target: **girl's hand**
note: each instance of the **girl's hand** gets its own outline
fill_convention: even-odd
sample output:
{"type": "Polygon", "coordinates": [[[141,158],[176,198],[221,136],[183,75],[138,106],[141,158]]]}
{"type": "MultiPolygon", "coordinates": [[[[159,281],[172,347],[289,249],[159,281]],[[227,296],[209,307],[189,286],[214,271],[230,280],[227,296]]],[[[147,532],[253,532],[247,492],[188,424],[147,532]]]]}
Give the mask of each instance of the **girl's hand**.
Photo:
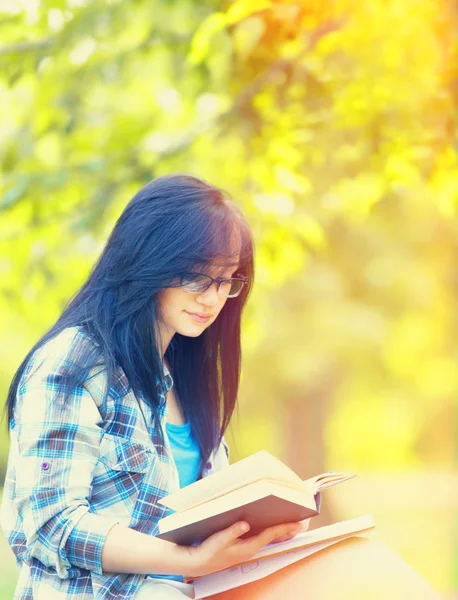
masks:
{"type": "Polygon", "coordinates": [[[285,534],[278,538],[273,540],[271,543],[275,543],[284,542],[292,539],[299,533],[301,533],[308,530],[310,524],[311,518],[310,518],[299,522],[299,523],[302,527],[298,531],[291,533],[285,534]]]}
{"type": "Polygon", "coordinates": [[[215,533],[198,546],[183,546],[179,548],[188,553],[186,562],[189,566],[185,575],[192,577],[197,577],[228,568],[233,565],[246,561],[259,551],[262,547],[276,539],[286,536],[293,536],[303,530],[303,523],[290,523],[269,527],[258,534],[244,539],[238,539],[250,529],[248,523],[241,521],[226,529],[215,533]]]}

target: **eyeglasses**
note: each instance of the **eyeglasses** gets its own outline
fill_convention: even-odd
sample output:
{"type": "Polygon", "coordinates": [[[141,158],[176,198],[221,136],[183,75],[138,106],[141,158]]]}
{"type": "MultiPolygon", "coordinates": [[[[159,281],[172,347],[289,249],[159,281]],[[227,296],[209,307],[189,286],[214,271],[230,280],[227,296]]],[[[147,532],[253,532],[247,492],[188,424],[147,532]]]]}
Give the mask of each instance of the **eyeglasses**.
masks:
{"type": "Polygon", "coordinates": [[[182,287],[185,292],[192,293],[202,293],[208,290],[213,284],[217,283],[217,290],[220,295],[229,298],[237,297],[241,292],[244,286],[248,283],[248,279],[244,276],[240,275],[235,278],[223,279],[213,278],[205,274],[193,273],[188,273],[180,277],[179,287],[182,287]]]}

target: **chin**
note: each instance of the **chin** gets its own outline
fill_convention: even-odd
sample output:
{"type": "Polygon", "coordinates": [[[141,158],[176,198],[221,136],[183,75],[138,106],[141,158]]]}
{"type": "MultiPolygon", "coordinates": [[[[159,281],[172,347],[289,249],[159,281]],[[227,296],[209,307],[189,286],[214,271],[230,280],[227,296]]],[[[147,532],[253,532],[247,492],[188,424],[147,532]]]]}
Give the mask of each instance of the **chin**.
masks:
{"type": "Polygon", "coordinates": [[[188,337],[197,337],[203,333],[205,331],[206,327],[204,328],[199,328],[201,329],[195,328],[183,328],[177,331],[180,335],[188,337]]]}
{"type": "Polygon", "coordinates": [[[196,323],[195,324],[191,323],[184,323],[181,328],[177,328],[177,333],[184,336],[189,337],[197,337],[203,333],[210,325],[211,323],[202,324],[196,323]]]}
{"type": "Polygon", "coordinates": [[[175,329],[176,332],[183,336],[190,337],[198,337],[213,323],[215,319],[211,319],[208,323],[201,323],[195,322],[186,315],[183,315],[183,318],[177,318],[174,323],[172,329],[175,329]]]}

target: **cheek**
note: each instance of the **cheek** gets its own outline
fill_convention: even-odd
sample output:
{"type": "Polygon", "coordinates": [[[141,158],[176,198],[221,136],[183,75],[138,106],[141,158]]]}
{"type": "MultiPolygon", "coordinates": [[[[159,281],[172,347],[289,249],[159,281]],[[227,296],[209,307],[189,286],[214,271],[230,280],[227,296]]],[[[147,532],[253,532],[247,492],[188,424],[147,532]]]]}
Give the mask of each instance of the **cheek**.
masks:
{"type": "Polygon", "coordinates": [[[218,308],[217,313],[219,314],[225,305],[228,299],[227,298],[222,298],[219,302],[218,304],[218,308]]]}
{"type": "Polygon", "coordinates": [[[169,315],[173,315],[182,308],[183,304],[183,294],[182,290],[174,288],[169,288],[164,290],[159,297],[159,307],[161,318],[165,318],[169,315]]]}

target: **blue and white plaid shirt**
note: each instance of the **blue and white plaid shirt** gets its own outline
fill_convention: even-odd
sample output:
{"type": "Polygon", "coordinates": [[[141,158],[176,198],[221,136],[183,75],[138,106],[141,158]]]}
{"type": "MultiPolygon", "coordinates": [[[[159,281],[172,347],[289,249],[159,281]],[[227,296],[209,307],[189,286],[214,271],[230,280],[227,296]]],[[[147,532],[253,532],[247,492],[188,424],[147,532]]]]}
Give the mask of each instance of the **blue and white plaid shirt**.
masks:
{"type": "MultiPolygon", "coordinates": [[[[154,537],[157,532],[157,523],[169,510],[157,502],[179,487],[178,475],[166,433],[165,446],[161,445],[149,405],[141,398],[135,397],[122,370],[106,395],[106,375],[101,368],[95,368],[83,385],[73,390],[64,405],[55,399],[65,389],[70,365],[67,357],[75,344],[87,335],[79,328],[68,328],[38,350],[30,361],[19,385],[14,417],[10,427],[11,445],[1,511],[1,525],[15,556],[20,572],[14,600],[96,600],[132,598],[143,581],[145,575],[102,572],[102,549],[108,532],[117,522],[154,537]]],[[[207,463],[203,476],[228,465],[227,447],[223,442],[207,463]]],[[[174,382],[167,372],[162,387],[161,420],[165,433],[166,408],[165,395],[174,382]]]]}

